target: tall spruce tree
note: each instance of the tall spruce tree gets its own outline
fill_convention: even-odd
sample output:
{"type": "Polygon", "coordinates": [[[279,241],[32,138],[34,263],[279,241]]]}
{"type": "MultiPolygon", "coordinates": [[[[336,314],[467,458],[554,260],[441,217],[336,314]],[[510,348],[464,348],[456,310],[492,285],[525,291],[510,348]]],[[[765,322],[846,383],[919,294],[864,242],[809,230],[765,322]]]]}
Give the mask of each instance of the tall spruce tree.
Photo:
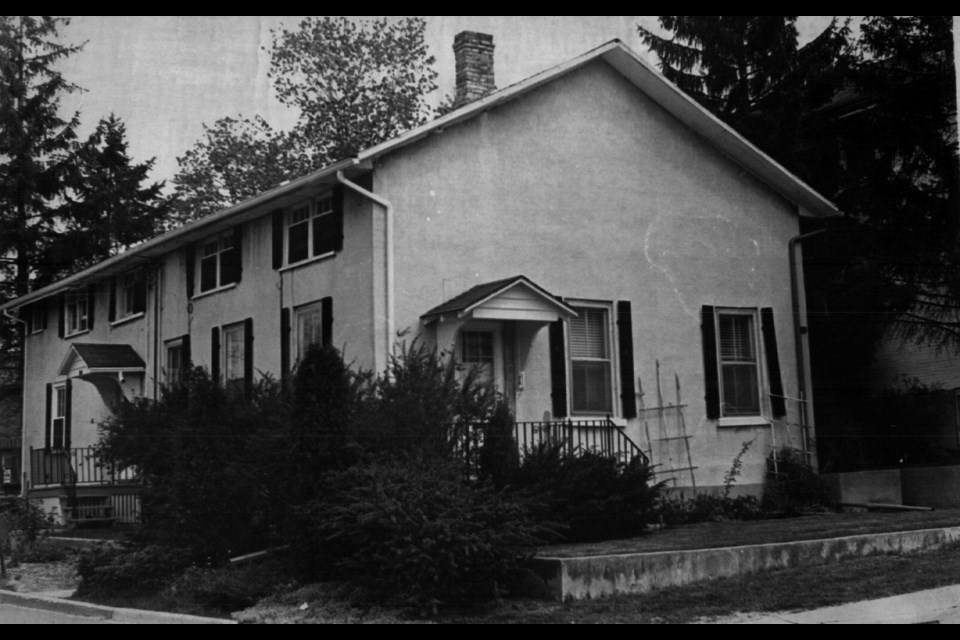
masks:
{"type": "Polygon", "coordinates": [[[329,16],[321,18],[307,17],[294,29],[282,28],[273,34],[270,75],[279,101],[297,111],[298,119],[291,132],[277,132],[260,118],[223,118],[205,129],[204,138],[178,159],[180,169],[174,179],[177,221],[185,221],[206,215],[290,179],[352,155],[362,149],[384,141],[422,123],[434,115],[425,98],[436,89],[436,72],[424,38],[425,21],[415,17],[361,21],[329,16]]]}
{"type": "Polygon", "coordinates": [[[658,16],[658,22],[667,35],[661,35],[638,25],[641,40],[658,56],[660,69],[667,78],[752,142],[802,177],[806,172],[802,146],[797,136],[804,115],[827,102],[835,93],[851,60],[849,48],[850,25],[834,20],[815,38],[804,46],[799,45],[796,16],[658,16]]]}
{"type": "MultiPolygon", "coordinates": [[[[136,165],[128,158],[124,124],[112,116],[101,121],[89,139],[78,140],[79,112],[65,118],[60,115],[60,100],[65,95],[82,89],[63,78],[56,65],[81,50],[83,45],[66,45],[59,42],[59,31],[69,20],[42,16],[0,16],[0,300],[7,301],[70,273],[153,234],[163,213],[158,186],[141,186],[153,162],[136,165]]],[[[4,318],[0,323],[0,352],[4,366],[16,371],[21,352],[16,327],[4,318]]]]}

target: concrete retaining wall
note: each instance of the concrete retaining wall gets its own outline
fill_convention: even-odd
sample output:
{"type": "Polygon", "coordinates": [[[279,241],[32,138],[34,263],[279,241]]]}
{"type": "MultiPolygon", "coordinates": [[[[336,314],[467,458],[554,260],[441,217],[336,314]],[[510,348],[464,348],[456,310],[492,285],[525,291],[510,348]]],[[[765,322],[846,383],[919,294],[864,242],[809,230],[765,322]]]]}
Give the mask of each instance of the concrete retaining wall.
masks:
{"type": "Polygon", "coordinates": [[[916,504],[911,502],[904,502],[902,493],[900,468],[887,470],[874,470],[855,472],[822,474],[823,479],[830,484],[839,502],[844,503],[863,503],[870,502],[890,504],[916,504]]]}
{"type": "Polygon", "coordinates": [[[645,593],[666,587],[685,585],[700,581],[755,573],[760,571],[798,566],[824,565],[847,558],[877,554],[893,554],[937,549],[947,544],[960,541],[960,527],[851,536],[830,539],[711,549],[572,558],[534,558],[530,566],[542,581],[539,595],[560,600],[594,598],[616,595],[645,593]]]}
{"type": "Polygon", "coordinates": [[[900,472],[903,500],[905,504],[945,508],[960,507],[960,466],[943,466],[937,467],[903,468],[900,472]]]}

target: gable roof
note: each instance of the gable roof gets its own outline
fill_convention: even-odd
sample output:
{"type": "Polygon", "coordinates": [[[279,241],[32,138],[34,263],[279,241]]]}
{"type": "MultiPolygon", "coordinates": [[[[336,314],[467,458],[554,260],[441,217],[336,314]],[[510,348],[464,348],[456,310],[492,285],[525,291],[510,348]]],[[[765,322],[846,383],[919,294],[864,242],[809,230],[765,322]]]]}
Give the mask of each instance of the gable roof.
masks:
{"type": "Polygon", "coordinates": [[[461,317],[474,310],[494,298],[519,285],[523,286],[535,296],[564,315],[576,317],[577,313],[556,296],[550,293],[523,275],[513,277],[477,285],[424,313],[421,317],[427,321],[449,314],[461,317]]]}
{"type": "Polygon", "coordinates": [[[372,168],[373,160],[477,116],[488,110],[515,99],[597,60],[605,61],[654,101],[714,147],[799,207],[801,215],[824,217],[837,214],[837,207],[700,105],[619,40],[615,39],[566,62],[505,88],[382,143],[361,151],[354,157],[338,162],[276,187],[247,200],[149,240],[127,251],[54,283],[1,305],[0,310],[14,308],[77,286],[114,275],[128,269],[131,263],[149,262],[172,250],[233,225],[253,219],[302,197],[305,191],[335,185],[337,172],[356,175],[372,168]]]}
{"type": "Polygon", "coordinates": [[[145,369],[145,362],[129,344],[106,344],[76,343],[71,345],[59,371],[60,375],[66,375],[74,363],[78,358],[90,371],[130,371],[137,370],[141,371],[145,369]]]}

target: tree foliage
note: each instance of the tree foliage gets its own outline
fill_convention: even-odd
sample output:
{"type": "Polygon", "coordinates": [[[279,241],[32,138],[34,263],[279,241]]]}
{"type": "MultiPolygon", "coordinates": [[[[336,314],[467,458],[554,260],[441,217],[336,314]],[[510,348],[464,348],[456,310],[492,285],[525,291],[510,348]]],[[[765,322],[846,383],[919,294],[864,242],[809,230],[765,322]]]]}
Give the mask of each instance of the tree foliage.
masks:
{"type": "Polygon", "coordinates": [[[277,131],[261,118],[224,118],[205,128],[204,137],[178,159],[180,168],[174,180],[178,222],[194,219],[236,203],[293,178],[345,158],[427,121],[432,115],[425,97],[436,89],[434,63],[424,39],[425,21],[415,17],[383,19],[359,22],[330,16],[321,18],[307,17],[294,29],[281,28],[273,33],[270,74],[276,95],[283,104],[297,111],[298,119],[291,131],[277,131]]]}
{"type": "MultiPolygon", "coordinates": [[[[0,301],[19,296],[152,235],[164,212],[159,200],[160,185],[142,186],[153,163],[134,164],[128,155],[124,124],[114,116],[103,119],[86,141],[78,139],[79,112],[63,118],[60,114],[60,101],[63,96],[81,90],[58,72],[57,64],[80,51],[83,45],[67,45],[59,43],[59,31],[69,20],[42,16],[0,16],[0,301]]],[[[5,321],[1,325],[2,353],[8,357],[20,351],[12,326],[5,321]]]]}
{"type": "Polygon", "coordinates": [[[799,46],[796,16],[659,16],[659,25],[670,35],[664,36],[638,26],[642,41],[658,55],[660,68],[666,77],[729,125],[793,170],[803,170],[803,165],[796,156],[800,146],[797,134],[802,117],[831,98],[842,80],[843,73],[851,61],[849,46],[850,30],[848,24],[833,20],[815,39],[803,46],[799,46]]]}

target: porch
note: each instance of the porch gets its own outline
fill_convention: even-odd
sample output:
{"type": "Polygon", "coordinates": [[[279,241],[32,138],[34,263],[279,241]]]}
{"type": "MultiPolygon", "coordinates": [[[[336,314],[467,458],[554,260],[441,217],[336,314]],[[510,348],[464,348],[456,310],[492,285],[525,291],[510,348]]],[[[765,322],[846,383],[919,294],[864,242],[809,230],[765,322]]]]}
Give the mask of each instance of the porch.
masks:
{"type": "Polygon", "coordinates": [[[140,488],[135,468],[122,468],[102,458],[94,447],[62,449],[30,448],[28,456],[29,464],[29,483],[28,496],[43,501],[46,510],[57,513],[63,524],[71,526],[109,526],[116,522],[123,523],[136,523],[140,521],[140,488]]]}

